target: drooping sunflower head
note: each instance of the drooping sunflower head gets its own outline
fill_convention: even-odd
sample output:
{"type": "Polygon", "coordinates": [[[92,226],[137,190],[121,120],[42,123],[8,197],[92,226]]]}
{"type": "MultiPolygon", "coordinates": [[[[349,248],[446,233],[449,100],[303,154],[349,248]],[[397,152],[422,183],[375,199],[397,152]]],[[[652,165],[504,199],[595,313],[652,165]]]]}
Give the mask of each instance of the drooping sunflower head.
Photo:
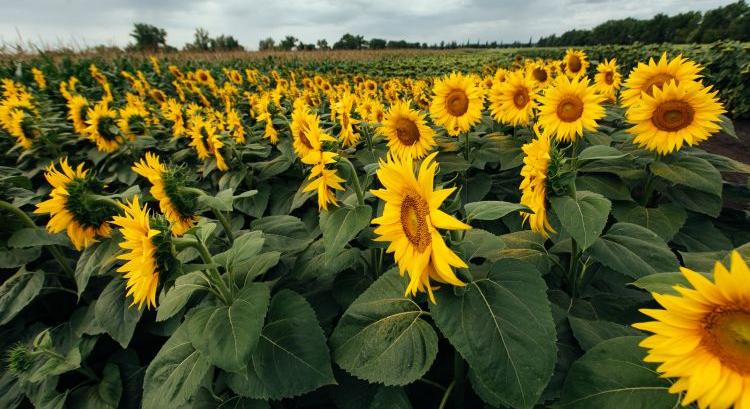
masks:
{"type": "Polygon", "coordinates": [[[653,333],[639,344],[649,351],[644,361],[661,364],[657,369],[662,377],[677,378],[668,392],[683,395],[682,404],[686,406],[697,401],[700,408],[743,408],[750,402],[750,290],[747,285],[750,279],[750,269],[738,251],[732,251],[730,258],[730,269],[718,262],[714,265],[713,280],[706,276],[686,268],[680,269],[692,288],[677,285],[673,287],[678,294],[651,294],[664,309],[642,309],[641,312],[655,320],[632,325],[636,328],[653,333]]]}
{"type": "Polygon", "coordinates": [[[40,133],[34,124],[34,117],[29,110],[26,110],[22,108],[14,108],[7,111],[7,118],[3,121],[7,127],[7,131],[11,134],[24,149],[30,149],[34,140],[40,133]]]}
{"type": "Polygon", "coordinates": [[[116,151],[123,142],[123,137],[119,134],[117,124],[117,112],[109,107],[107,100],[103,100],[88,109],[87,114],[85,133],[96,144],[99,151],[110,153],[116,151]]]}
{"type": "Polygon", "coordinates": [[[529,222],[532,231],[539,233],[546,238],[554,230],[550,224],[547,215],[546,196],[550,162],[552,158],[552,147],[549,135],[539,132],[538,127],[535,127],[536,138],[522,147],[524,153],[523,166],[521,170],[522,181],[520,187],[522,194],[520,203],[531,209],[533,213],[521,212],[524,222],[529,222]]]}
{"type": "Polygon", "coordinates": [[[131,306],[136,305],[140,309],[144,304],[149,308],[156,307],[156,295],[161,276],[165,276],[173,268],[177,265],[172,256],[169,228],[169,223],[164,219],[156,218],[152,219],[149,210],[145,205],[141,207],[136,195],[132,201],[122,205],[124,215],[113,217],[112,223],[118,227],[124,239],[119,245],[126,252],[116,257],[126,262],[117,271],[123,273],[126,280],[127,297],[134,297],[131,306]]]}
{"type": "Polygon", "coordinates": [[[622,106],[627,107],[634,105],[640,101],[642,93],[652,96],[655,89],[660,89],[667,83],[674,81],[678,83],[696,81],[700,78],[701,66],[694,62],[685,58],[681,54],[669,61],[666,52],[661,57],[657,64],[652,57],[647,64],[639,63],[637,67],[633,69],[624,84],[624,88],[622,92],[622,106]]]}
{"type": "Polygon", "coordinates": [[[385,202],[383,213],[380,217],[373,219],[371,223],[379,225],[374,231],[379,236],[374,240],[391,243],[386,251],[393,254],[402,275],[407,272],[409,276],[409,283],[405,291],[406,295],[415,295],[419,292],[427,292],[431,300],[435,302],[431,280],[458,286],[465,285],[454,273],[453,268],[467,268],[466,264],[447,246],[437,229],[460,230],[470,229],[470,226],[463,223],[439,209],[442,203],[454,192],[455,188],[434,190],[434,180],[438,165],[434,160],[436,152],[423,159],[416,176],[414,172],[414,162],[410,156],[399,157],[389,154],[386,160],[381,160],[377,175],[384,189],[371,190],[371,193],[385,202]]]}
{"type": "Polygon", "coordinates": [[[45,178],[53,188],[49,199],[38,204],[34,214],[49,214],[51,217],[45,228],[52,233],[58,233],[66,230],[69,238],[77,250],[82,250],[95,242],[98,237],[109,237],[111,230],[108,221],[115,211],[108,205],[94,200],[89,196],[102,193],[103,185],[100,181],[89,175],[81,163],[75,170],[67,163],[67,157],[59,161],[60,171],[54,164],[50,165],[45,173],[45,178]]]}
{"type": "Polygon", "coordinates": [[[717,91],[711,91],[711,87],[704,87],[699,83],[689,81],[677,83],[673,81],[653,90],[653,96],[644,93],[640,103],[632,106],[626,111],[627,120],[634,125],[628,132],[635,135],[634,142],[640,146],[663,155],[679,150],[686,144],[692,146],[705,140],[720,130],[720,115],[725,112],[724,108],[717,98],[717,91]]]}
{"type": "Polygon", "coordinates": [[[571,78],[577,78],[585,75],[590,64],[586,55],[582,50],[578,50],[568,49],[563,60],[566,75],[571,78]]]}
{"type": "Polygon", "coordinates": [[[129,104],[119,110],[119,116],[116,122],[121,132],[130,140],[135,140],[138,135],[142,135],[146,130],[148,119],[148,111],[142,106],[129,104]]]}
{"type": "Polygon", "coordinates": [[[620,87],[623,80],[618,68],[616,59],[609,60],[605,59],[604,61],[597,65],[597,72],[594,79],[595,81],[595,87],[598,92],[609,100],[614,101],[616,92],[620,87]]]}
{"type": "Polygon", "coordinates": [[[431,117],[436,124],[443,126],[450,135],[455,136],[468,131],[481,120],[481,113],[484,103],[484,93],[481,87],[477,86],[472,78],[456,72],[436,81],[433,87],[434,96],[430,108],[431,117]]]}
{"type": "Polygon", "coordinates": [[[161,162],[158,156],[149,152],[145,158],[134,164],[132,168],[134,172],[148,179],[151,184],[150,194],[159,202],[160,210],[171,224],[172,235],[180,236],[196,224],[197,219],[195,195],[184,191],[188,184],[185,169],[181,167],[168,167],[161,162]]]}
{"type": "Polygon", "coordinates": [[[554,135],[559,141],[572,141],[582,136],[584,129],[591,131],[596,129],[598,120],[604,116],[605,111],[601,104],[605,97],[596,93],[594,87],[590,86],[588,78],[583,77],[570,80],[565,76],[559,76],[551,87],[546,90],[543,96],[539,98],[540,105],[538,121],[547,135],[554,135]]]}
{"type": "Polygon", "coordinates": [[[67,101],[68,111],[68,118],[72,121],[75,132],[82,135],[86,133],[87,124],[86,123],[86,115],[89,108],[89,102],[84,96],[78,95],[74,95],[67,101]]]}
{"type": "Polygon", "coordinates": [[[171,123],[173,137],[177,138],[185,135],[185,121],[183,111],[183,105],[173,98],[169,98],[165,103],[161,105],[161,111],[164,118],[171,123]]]}
{"type": "Polygon", "coordinates": [[[434,132],[425,122],[424,115],[417,111],[411,109],[408,101],[400,101],[390,107],[377,131],[381,135],[388,141],[388,145],[390,152],[397,156],[408,155],[415,159],[419,159],[427,155],[429,151],[435,147],[434,132]]]}
{"type": "Polygon", "coordinates": [[[527,125],[533,117],[536,106],[537,93],[534,89],[534,80],[522,71],[516,71],[507,74],[505,81],[497,83],[492,87],[489,98],[490,102],[490,111],[493,117],[499,122],[517,126],[527,125]]]}

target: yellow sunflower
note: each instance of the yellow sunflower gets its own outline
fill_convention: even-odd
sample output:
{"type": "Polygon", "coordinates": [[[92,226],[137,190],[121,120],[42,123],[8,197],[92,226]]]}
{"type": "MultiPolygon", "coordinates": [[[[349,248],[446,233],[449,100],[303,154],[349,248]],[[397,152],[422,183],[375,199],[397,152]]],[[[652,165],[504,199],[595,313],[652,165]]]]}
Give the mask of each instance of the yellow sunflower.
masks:
{"type": "Polygon", "coordinates": [[[679,294],[673,295],[653,293],[653,298],[665,309],[644,309],[640,311],[656,321],[633,324],[634,328],[654,333],[639,344],[649,350],[644,361],[662,364],[656,370],[664,377],[677,379],[668,392],[683,395],[682,404],[686,406],[697,401],[699,408],[750,408],[750,286],[750,270],[738,251],[733,251],[730,258],[731,265],[729,270],[718,261],[715,265],[712,280],[704,275],[685,268],[680,269],[692,288],[677,285],[673,287],[679,294]]]}
{"type": "Polygon", "coordinates": [[[347,91],[339,98],[335,108],[339,124],[341,128],[339,138],[345,148],[346,147],[354,146],[360,141],[360,134],[354,131],[353,126],[359,122],[359,120],[352,118],[351,114],[355,100],[355,96],[347,91]]]}
{"type": "Polygon", "coordinates": [[[388,145],[390,152],[397,156],[401,156],[408,155],[415,159],[420,159],[425,156],[435,147],[434,132],[425,122],[424,115],[417,111],[411,109],[408,102],[401,101],[390,106],[377,132],[381,135],[388,141],[388,145]]]}
{"type": "Polygon", "coordinates": [[[40,90],[45,90],[47,87],[47,82],[43,72],[37,68],[35,67],[31,70],[35,82],[40,90]]]}
{"type": "Polygon", "coordinates": [[[226,172],[229,168],[224,159],[221,153],[221,149],[224,145],[224,143],[221,139],[219,134],[215,132],[208,132],[207,142],[208,148],[215,159],[217,168],[218,169],[223,172],[226,172]]]}
{"type": "Polygon", "coordinates": [[[183,112],[183,106],[176,100],[170,97],[166,102],[161,105],[161,109],[163,117],[172,123],[172,133],[173,137],[177,138],[185,135],[185,122],[183,112]]]}
{"type": "Polygon", "coordinates": [[[211,134],[215,133],[215,129],[212,124],[204,119],[201,115],[197,113],[191,116],[189,131],[191,139],[190,146],[194,147],[195,150],[199,159],[203,160],[207,159],[210,155],[209,151],[206,145],[206,141],[210,138],[211,134]]]}
{"type": "Polygon", "coordinates": [[[145,205],[141,209],[137,195],[132,201],[122,206],[125,215],[113,217],[112,223],[119,226],[124,239],[119,246],[127,252],[116,257],[127,262],[116,271],[123,273],[126,280],[127,296],[133,296],[133,302],[130,306],[137,305],[140,309],[145,303],[148,308],[156,306],[156,296],[159,278],[157,255],[157,246],[154,242],[154,238],[159,235],[161,230],[151,228],[150,213],[145,205]]]}
{"type": "Polygon", "coordinates": [[[68,165],[67,158],[62,158],[59,163],[61,171],[53,164],[48,167],[45,173],[46,180],[53,187],[49,199],[38,204],[34,214],[47,214],[52,215],[46,227],[48,231],[54,234],[67,230],[67,234],[74,246],[79,251],[91,245],[100,237],[109,237],[111,233],[111,228],[107,221],[112,216],[112,209],[108,206],[87,200],[87,193],[96,193],[103,186],[100,182],[88,176],[83,164],[79,164],[75,170],[68,165]]]}
{"type": "Polygon", "coordinates": [[[528,124],[533,117],[536,106],[537,93],[534,89],[533,80],[525,75],[523,71],[516,71],[507,74],[505,81],[494,84],[490,92],[490,111],[495,120],[499,122],[515,126],[524,126],[528,124]]]}
{"type": "Polygon", "coordinates": [[[87,99],[80,95],[74,95],[67,101],[68,113],[68,117],[72,122],[74,131],[79,134],[84,135],[87,127],[86,120],[86,114],[89,107],[89,103],[87,99]]]}
{"type": "Polygon", "coordinates": [[[116,151],[123,142],[122,136],[118,133],[117,122],[117,112],[109,108],[107,99],[96,104],[93,108],[88,108],[85,133],[91,140],[95,142],[99,151],[109,153],[116,151]]]}
{"type": "Polygon", "coordinates": [[[597,121],[605,115],[605,111],[601,104],[605,97],[596,93],[593,87],[589,86],[589,79],[584,77],[570,80],[565,76],[558,76],[553,86],[549,87],[539,99],[540,104],[538,120],[547,135],[554,135],[558,140],[571,142],[582,135],[584,129],[594,131],[597,126],[597,121]]]}
{"type": "Polygon", "coordinates": [[[700,78],[701,66],[679,55],[671,60],[668,61],[666,51],[656,63],[652,57],[647,64],[639,63],[637,67],[633,69],[624,84],[623,90],[621,94],[622,100],[622,106],[627,107],[634,105],[640,101],[642,92],[652,96],[654,88],[661,88],[666,83],[673,81],[679,83],[696,81],[700,78]]]}
{"type": "Polygon", "coordinates": [[[198,218],[195,214],[195,204],[179,193],[179,188],[185,185],[184,177],[181,173],[162,164],[158,156],[151,153],[146,153],[145,158],[133,165],[132,170],[136,173],[148,179],[151,184],[150,194],[159,202],[160,210],[171,224],[171,231],[176,236],[181,236],[194,225],[198,218]]]}
{"type": "Polygon", "coordinates": [[[552,75],[547,65],[543,62],[539,61],[531,65],[528,70],[529,74],[535,85],[536,89],[542,89],[551,83],[552,79],[552,75]]]}
{"type": "Polygon", "coordinates": [[[520,203],[531,209],[534,213],[522,212],[524,222],[528,221],[532,231],[536,232],[547,238],[554,230],[550,224],[546,212],[546,188],[549,164],[551,159],[551,142],[549,136],[539,132],[537,125],[535,127],[536,138],[522,147],[524,153],[523,166],[521,170],[522,181],[520,187],[522,194],[520,203]]]}
{"type": "Polygon", "coordinates": [[[127,105],[119,110],[118,118],[116,122],[121,132],[130,140],[135,140],[138,135],[142,135],[145,132],[148,120],[148,112],[143,106],[133,105],[127,105]]]}
{"type": "Polygon", "coordinates": [[[565,72],[568,77],[575,78],[585,76],[588,68],[590,64],[584,51],[578,50],[568,49],[563,60],[565,67],[565,72]]]}
{"type": "Polygon", "coordinates": [[[714,133],[720,130],[720,115],[726,112],[716,96],[718,91],[711,91],[711,87],[703,87],[700,83],[690,82],[681,82],[677,84],[672,81],[663,85],[661,89],[657,88],[653,89],[653,96],[643,93],[641,103],[631,106],[626,113],[628,121],[635,125],[628,131],[635,136],[634,142],[647,149],[664,155],[681,149],[685,143],[691,146],[707,139],[714,133]]]}
{"type": "Polygon", "coordinates": [[[344,191],[344,187],[340,184],[346,181],[339,177],[334,169],[326,169],[326,165],[335,163],[336,153],[317,150],[309,152],[302,160],[304,163],[313,165],[308,179],[310,182],[304,187],[303,192],[317,191],[319,210],[328,210],[329,204],[337,205],[337,200],[334,190],[344,191]]]}
{"type": "Polygon", "coordinates": [[[605,59],[604,61],[597,65],[597,72],[594,78],[595,82],[595,88],[597,92],[604,96],[609,100],[614,101],[615,99],[616,91],[621,87],[622,78],[618,68],[616,59],[609,60],[605,59]]]}
{"type": "Polygon", "coordinates": [[[372,194],[385,202],[382,216],[372,220],[373,224],[379,225],[374,231],[378,236],[375,241],[391,242],[386,252],[393,253],[401,274],[408,272],[410,280],[405,293],[415,295],[419,292],[427,292],[432,302],[435,302],[431,280],[458,286],[465,285],[454,273],[453,268],[467,268],[467,264],[451,250],[447,246],[437,228],[452,230],[464,230],[472,228],[440,210],[441,204],[454,192],[455,188],[434,190],[433,184],[438,165],[434,160],[437,153],[433,153],[423,160],[419,169],[418,175],[414,175],[414,165],[411,156],[399,157],[389,154],[386,161],[381,160],[377,175],[384,189],[371,190],[372,194]]]}
{"type": "Polygon", "coordinates": [[[30,149],[34,139],[40,132],[32,127],[33,117],[28,114],[24,109],[12,109],[8,111],[7,125],[9,125],[7,130],[12,136],[16,138],[19,144],[25,149],[30,149]]]}
{"type": "Polygon", "coordinates": [[[436,124],[444,127],[449,135],[456,136],[468,131],[481,120],[481,114],[484,103],[484,91],[476,85],[471,77],[456,72],[436,81],[433,88],[434,97],[430,106],[430,113],[433,120],[436,124]]]}

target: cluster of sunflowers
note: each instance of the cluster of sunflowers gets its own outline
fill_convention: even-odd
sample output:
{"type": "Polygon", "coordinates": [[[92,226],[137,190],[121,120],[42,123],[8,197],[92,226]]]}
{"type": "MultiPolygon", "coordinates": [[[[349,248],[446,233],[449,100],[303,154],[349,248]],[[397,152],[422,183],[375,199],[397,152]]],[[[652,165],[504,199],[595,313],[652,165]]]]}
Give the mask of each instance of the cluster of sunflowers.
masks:
{"type": "MultiPolygon", "coordinates": [[[[463,136],[468,161],[470,135],[479,122],[492,120],[503,126],[528,130],[533,137],[523,145],[520,191],[523,220],[545,239],[555,232],[546,212],[554,171],[566,150],[575,156],[578,143],[586,132],[595,132],[610,106],[622,108],[634,144],[661,157],[700,143],[719,130],[724,110],[715,90],[701,81],[701,66],[680,56],[651,60],[634,68],[624,80],[615,58],[598,63],[592,80],[588,75],[590,63],[582,51],[568,50],[563,60],[525,59],[485,76],[455,72],[435,79],[392,78],[380,81],[360,76],[337,78],[291,70],[285,78],[278,71],[223,69],[223,79],[204,69],[185,71],[172,64],[163,71],[159,59],[151,58],[154,73],[172,86],[158,89],[142,71],[119,73],[127,83],[125,95],[114,96],[108,77],[93,64],[89,71],[98,88],[81,92],[78,77],[59,82],[59,91],[67,103],[67,117],[74,133],[94,144],[100,152],[111,154],[154,134],[156,129],[166,130],[176,145],[184,143],[204,166],[204,174],[215,168],[224,173],[243,160],[235,149],[258,139],[278,148],[285,135],[291,135],[291,148],[308,173],[302,191],[315,193],[320,213],[339,205],[347,181],[340,172],[345,169],[361,205],[365,194],[359,186],[357,171],[348,158],[361,149],[379,160],[373,172],[381,186],[368,192],[382,201],[382,215],[373,219],[375,240],[388,243],[387,253],[392,253],[402,275],[408,274],[407,296],[426,293],[434,304],[436,283],[458,286],[466,285],[455,270],[469,267],[449,246],[442,231],[470,230],[471,226],[440,209],[458,188],[435,186],[440,153],[454,149],[463,136]],[[387,155],[377,154],[373,147],[379,137],[387,144],[387,155]]],[[[122,202],[104,195],[106,186],[79,164],[71,166],[66,158],[49,166],[45,175],[52,188],[49,199],[37,205],[36,213],[51,215],[46,228],[53,233],[66,232],[77,251],[111,235],[115,226],[123,234],[121,265],[134,306],[155,308],[160,279],[175,261],[171,247],[199,221],[195,200],[206,193],[193,186],[185,168],[164,163],[155,153],[148,153],[132,165],[132,171],[150,182],[150,192],[160,211],[154,215],[138,197],[122,202]]],[[[672,387],[672,392],[686,392],[684,404],[698,400],[702,407],[750,406],[747,356],[726,367],[725,356],[735,359],[739,354],[710,354],[689,360],[662,351],[678,346],[682,350],[703,348],[694,323],[709,318],[717,326],[746,325],[746,315],[739,316],[724,306],[743,296],[738,289],[750,274],[740,258],[735,255],[731,273],[719,269],[716,286],[692,271],[684,273],[696,289],[657,299],[670,313],[658,309],[646,312],[658,321],[639,326],[657,334],[642,343],[653,351],[648,360],[665,363],[659,372],[682,379],[672,387]],[[712,371],[715,386],[695,385],[688,366],[698,365],[712,371]]],[[[0,115],[0,125],[24,149],[30,149],[38,135],[39,113],[31,93],[21,84],[4,79],[0,115]]],[[[39,91],[48,88],[43,72],[32,71],[39,91]]]]}

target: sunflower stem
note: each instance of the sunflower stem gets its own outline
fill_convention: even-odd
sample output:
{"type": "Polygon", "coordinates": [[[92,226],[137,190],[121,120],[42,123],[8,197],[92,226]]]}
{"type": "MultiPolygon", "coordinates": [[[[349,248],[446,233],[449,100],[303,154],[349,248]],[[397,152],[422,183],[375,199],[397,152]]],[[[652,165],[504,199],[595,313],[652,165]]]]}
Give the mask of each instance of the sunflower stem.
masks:
{"type": "Polygon", "coordinates": [[[359,179],[354,166],[347,158],[340,157],[341,161],[347,164],[350,169],[351,179],[356,195],[357,195],[358,203],[360,206],[365,204],[364,200],[364,196],[359,179]]]}
{"type": "MultiPolygon", "coordinates": [[[[646,183],[644,189],[644,195],[642,201],[642,205],[647,208],[653,194],[654,188],[654,184],[655,178],[653,174],[650,170],[650,165],[647,169],[647,178],[646,183]]],[[[656,163],[660,160],[660,156],[658,154],[652,163],[656,163]]]]}
{"type": "MultiPolygon", "coordinates": [[[[231,290],[224,281],[217,269],[212,267],[206,270],[208,274],[207,277],[216,289],[217,295],[226,305],[230,305],[232,300],[231,290]]],[[[196,238],[195,242],[190,244],[200,253],[201,257],[206,264],[213,264],[214,262],[212,256],[205,245],[201,240],[196,238]]]]}
{"type": "MultiPolygon", "coordinates": [[[[468,165],[469,164],[470,150],[469,136],[469,132],[465,132],[464,153],[464,157],[468,165]]],[[[468,197],[469,194],[468,185],[469,169],[467,168],[464,172],[464,195],[465,199],[464,202],[464,206],[468,202],[469,198],[468,197]]]]}
{"type": "Polygon", "coordinates": [[[214,213],[221,224],[231,245],[234,241],[235,237],[233,232],[231,228],[231,224],[224,213],[216,208],[212,208],[213,213],[214,213]]]}
{"type": "MultiPolygon", "coordinates": [[[[22,210],[8,202],[0,200],[0,209],[3,209],[13,214],[29,228],[40,229],[29,216],[22,210]]],[[[64,272],[70,276],[74,276],[74,271],[66,262],[61,250],[58,246],[53,244],[48,246],[47,247],[64,272]]]]}
{"type": "Polygon", "coordinates": [[[445,408],[452,391],[455,386],[455,380],[453,380],[448,386],[445,390],[444,394],[438,407],[438,409],[443,409],[445,408]]]}
{"type": "Polygon", "coordinates": [[[365,136],[366,141],[367,145],[373,159],[373,160],[377,160],[374,150],[372,140],[368,126],[364,126],[362,129],[365,136]]]}
{"type": "MultiPolygon", "coordinates": [[[[454,349],[454,377],[451,383],[454,387],[455,391],[453,395],[453,407],[459,409],[464,407],[464,389],[466,374],[466,363],[458,351],[454,349]]],[[[446,389],[446,395],[450,394],[450,385],[447,391],[446,389]]],[[[444,400],[447,398],[444,395],[444,400]]],[[[445,404],[441,404],[441,406],[445,404]]]]}

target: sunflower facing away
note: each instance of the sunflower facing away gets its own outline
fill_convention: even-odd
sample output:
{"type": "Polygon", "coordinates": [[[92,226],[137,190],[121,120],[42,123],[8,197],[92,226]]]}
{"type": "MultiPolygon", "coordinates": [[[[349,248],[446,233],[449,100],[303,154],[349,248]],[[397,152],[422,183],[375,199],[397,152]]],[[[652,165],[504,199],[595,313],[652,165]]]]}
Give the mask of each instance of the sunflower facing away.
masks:
{"type": "Polygon", "coordinates": [[[564,58],[563,61],[565,65],[565,72],[568,77],[575,78],[585,76],[588,68],[590,64],[585,53],[583,51],[579,50],[568,49],[564,58]]]}
{"type": "Polygon", "coordinates": [[[616,59],[609,60],[605,59],[603,62],[597,65],[597,72],[594,79],[595,81],[595,89],[609,100],[614,101],[615,99],[616,91],[620,88],[622,76],[619,72],[616,59]]]}
{"type": "Polygon", "coordinates": [[[526,126],[533,117],[533,112],[536,107],[536,100],[538,96],[534,89],[533,80],[522,71],[516,71],[507,74],[505,82],[499,82],[494,84],[490,92],[490,111],[495,120],[499,122],[515,126],[526,126]]]}
{"type": "Polygon", "coordinates": [[[435,147],[434,132],[430,127],[426,125],[423,114],[411,109],[408,101],[402,101],[390,106],[381,125],[376,131],[386,139],[391,153],[398,156],[408,155],[415,159],[419,159],[427,155],[429,151],[435,147]]]}
{"type": "Polygon", "coordinates": [[[676,83],[697,81],[700,77],[701,66],[679,55],[671,60],[668,61],[666,51],[661,57],[657,63],[651,58],[648,64],[640,63],[634,68],[625,82],[623,90],[621,94],[622,100],[622,106],[627,107],[634,105],[640,101],[642,92],[648,95],[653,95],[653,90],[662,88],[663,85],[671,81],[676,81],[676,83]]]}
{"type": "Polygon", "coordinates": [[[554,85],[548,88],[544,94],[539,98],[540,106],[538,121],[547,135],[555,135],[558,140],[571,142],[582,135],[584,129],[591,131],[596,130],[598,120],[604,116],[605,111],[601,104],[605,97],[596,93],[593,87],[589,86],[589,79],[584,77],[570,80],[565,76],[559,76],[555,81],[554,85]]]}
{"type": "Polygon", "coordinates": [[[730,258],[731,266],[729,270],[718,261],[715,266],[712,281],[704,275],[685,268],[680,269],[692,287],[674,286],[679,295],[664,295],[653,292],[653,298],[665,309],[643,309],[640,311],[656,321],[633,324],[634,327],[655,334],[641,341],[640,346],[649,350],[644,361],[661,364],[657,369],[662,377],[678,378],[668,392],[683,394],[682,405],[688,405],[697,401],[699,408],[750,408],[750,287],[750,270],[738,251],[733,251],[730,258]]]}
{"type": "Polygon", "coordinates": [[[121,206],[125,215],[113,217],[112,223],[119,226],[124,239],[119,245],[126,253],[116,257],[127,262],[116,271],[123,273],[126,280],[127,296],[134,296],[132,305],[137,305],[139,309],[145,304],[149,307],[155,307],[157,290],[159,279],[158,242],[159,236],[164,234],[161,230],[152,228],[150,213],[145,205],[141,208],[137,196],[134,196],[133,201],[121,206]]]}
{"type": "Polygon", "coordinates": [[[86,198],[88,193],[99,193],[102,186],[101,182],[88,175],[88,171],[83,169],[83,164],[79,164],[75,170],[68,165],[67,158],[62,158],[59,163],[61,171],[56,168],[54,164],[50,165],[45,173],[45,178],[53,188],[50,194],[50,199],[38,204],[34,214],[50,214],[51,217],[46,227],[48,231],[55,234],[67,229],[67,234],[76,249],[80,251],[92,244],[100,237],[109,237],[111,233],[111,228],[107,221],[112,216],[113,212],[110,206],[97,203],[86,198]]]}
{"type": "Polygon", "coordinates": [[[456,136],[468,131],[481,120],[481,114],[484,103],[484,94],[483,89],[476,85],[471,77],[456,72],[436,81],[433,88],[434,96],[430,108],[431,117],[436,124],[444,127],[449,135],[456,136]]]}
{"type": "Polygon", "coordinates": [[[79,134],[84,135],[87,127],[86,120],[86,114],[89,108],[89,102],[85,97],[78,95],[74,95],[67,101],[68,111],[68,117],[72,122],[74,131],[79,134]]]}
{"type": "Polygon", "coordinates": [[[171,224],[171,231],[176,236],[181,236],[194,225],[198,218],[195,214],[195,206],[194,201],[179,192],[180,187],[186,186],[185,177],[179,169],[171,169],[161,163],[157,155],[147,152],[145,158],[133,165],[132,170],[138,174],[148,179],[151,184],[150,194],[159,202],[160,210],[171,224]]]}
{"type": "Polygon", "coordinates": [[[391,242],[386,252],[393,253],[401,274],[408,272],[410,280],[405,293],[415,295],[419,292],[427,292],[432,302],[435,302],[431,280],[458,286],[465,285],[455,275],[453,268],[467,268],[467,264],[451,250],[447,246],[437,228],[452,230],[468,230],[470,226],[439,210],[442,203],[454,192],[455,188],[433,190],[433,184],[438,165],[434,160],[437,153],[433,153],[422,161],[418,175],[414,175],[414,165],[411,156],[399,157],[389,154],[385,162],[381,159],[377,175],[384,189],[371,190],[372,194],[385,202],[382,216],[372,220],[373,224],[379,225],[374,231],[378,236],[375,241],[391,242]]]}
{"type": "Polygon", "coordinates": [[[711,91],[711,87],[704,87],[694,82],[682,82],[678,84],[672,82],[665,84],[662,89],[655,88],[652,97],[644,93],[641,103],[630,107],[626,113],[628,121],[635,125],[628,131],[635,136],[634,142],[644,148],[664,155],[681,149],[684,144],[691,146],[707,139],[714,133],[720,130],[720,115],[726,112],[716,96],[718,91],[711,91]]]}
{"type": "Polygon", "coordinates": [[[551,158],[551,142],[549,136],[539,132],[537,125],[535,128],[536,138],[522,147],[524,153],[523,166],[521,170],[522,181],[520,187],[522,193],[520,204],[527,206],[534,213],[522,212],[524,222],[528,221],[532,231],[539,233],[544,237],[548,237],[550,232],[554,232],[546,215],[546,188],[549,165],[551,158]]]}
{"type": "Polygon", "coordinates": [[[122,136],[118,133],[117,122],[117,112],[109,108],[107,99],[98,103],[92,108],[88,109],[86,122],[88,126],[85,130],[86,135],[95,142],[99,151],[109,153],[116,151],[123,142],[122,136]]]}
{"type": "Polygon", "coordinates": [[[329,169],[325,166],[336,162],[335,158],[337,154],[333,152],[326,152],[318,150],[313,150],[302,159],[303,163],[313,165],[308,179],[310,182],[304,187],[303,192],[309,192],[314,191],[317,193],[319,210],[328,210],[329,204],[337,205],[336,195],[334,190],[345,190],[341,183],[346,181],[338,176],[335,169],[329,169]]]}

